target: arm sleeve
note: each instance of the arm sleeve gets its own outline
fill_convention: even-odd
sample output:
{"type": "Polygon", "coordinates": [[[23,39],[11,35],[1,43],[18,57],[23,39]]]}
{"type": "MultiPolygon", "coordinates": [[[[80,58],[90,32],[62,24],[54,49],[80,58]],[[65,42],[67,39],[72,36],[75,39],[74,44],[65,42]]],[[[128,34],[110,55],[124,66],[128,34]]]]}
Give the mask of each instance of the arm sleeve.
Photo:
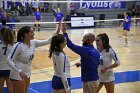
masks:
{"type": "Polygon", "coordinates": [[[68,83],[68,81],[66,75],[66,71],[65,73],[66,67],[65,69],[66,65],[66,56],[62,54],[61,53],[58,57],[58,59],[56,63],[56,65],[58,69],[60,72],[61,77],[62,81],[63,84],[66,91],[69,91],[70,87],[68,83]]]}
{"type": "Polygon", "coordinates": [[[56,35],[55,33],[54,35],[50,37],[46,40],[34,40],[35,44],[35,47],[38,47],[50,44],[52,40],[52,38],[55,34],[56,35]]]}
{"type": "Polygon", "coordinates": [[[80,46],[73,44],[71,40],[69,38],[67,33],[64,34],[67,40],[67,46],[73,51],[81,56],[88,57],[86,58],[90,57],[90,53],[88,49],[87,51],[87,48],[82,46],[80,46]]]}
{"type": "Polygon", "coordinates": [[[120,65],[120,61],[117,56],[117,55],[113,49],[110,49],[110,52],[111,56],[115,62],[116,63],[119,65],[120,65]]]}
{"type": "Polygon", "coordinates": [[[131,19],[130,17],[126,18],[128,19],[128,22],[132,20],[131,19]]]}
{"type": "Polygon", "coordinates": [[[15,45],[13,49],[9,55],[7,59],[7,63],[11,69],[17,73],[20,73],[22,70],[17,66],[16,65],[13,61],[14,61],[17,56],[18,58],[18,55],[20,51],[20,43],[19,43],[15,45]]]}
{"type": "Polygon", "coordinates": [[[131,18],[130,17],[126,17],[125,21],[128,22],[132,21],[131,20],[131,18]]]}

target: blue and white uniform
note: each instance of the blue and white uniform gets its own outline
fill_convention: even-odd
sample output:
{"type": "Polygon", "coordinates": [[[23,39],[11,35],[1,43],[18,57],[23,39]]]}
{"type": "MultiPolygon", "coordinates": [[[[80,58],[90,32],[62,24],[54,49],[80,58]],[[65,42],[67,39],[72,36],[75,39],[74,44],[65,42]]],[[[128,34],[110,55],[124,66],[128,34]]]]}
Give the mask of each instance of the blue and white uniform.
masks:
{"type": "Polygon", "coordinates": [[[12,45],[10,45],[6,46],[2,40],[0,40],[0,78],[1,76],[5,76],[9,77],[10,71],[10,67],[7,65],[6,60],[7,62],[7,58],[9,54],[12,49],[12,45]]]}
{"type": "Polygon", "coordinates": [[[15,44],[13,49],[11,53],[9,54],[7,62],[9,66],[10,66],[12,70],[10,74],[10,78],[13,79],[18,80],[22,80],[22,79],[19,74],[22,71],[26,74],[28,78],[31,76],[31,66],[32,60],[34,57],[35,52],[35,48],[38,47],[50,44],[52,38],[47,39],[49,40],[31,40],[30,43],[30,47],[23,43],[24,42],[19,42],[15,44]]]}
{"type": "Polygon", "coordinates": [[[125,19],[124,17],[123,24],[123,30],[125,30],[130,31],[131,21],[131,19],[128,15],[125,19]],[[127,18],[128,22],[126,22],[126,20],[127,18]]]}
{"type": "Polygon", "coordinates": [[[10,45],[6,46],[2,40],[0,40],[0,59],[1,57],[0,62],[0,70],[10,70],[10,68],[7,64],[6,61],[9,54],[12,49],[12,46],[10,45]]]}
{"type": "Polygon", "coordinates": [[[113,49],[111,48],[110,47],[109,52],[106,52],[106,50],[104,50],[101,52],[100,53],[100,64],[98,69],[99,73],[99,81],[102,82],[110,82],[115,80],[114,76],[113,69],[108,69],[105,73],[101,73],[101,69],[107,67],[112,64],[112,59],[119,65],[120,65],[120,61],[117,56],[117,55],[113,49]]]}
{"type": "Polygon", "coordinates": [[[53,52],[52,56],[54,68],[54,75],[52,81],[52,88],[57,90],[65,88],[64,89],[67,91],[71,90],[70,89],[71,84],[70,81],[70,76],[71,78],[70,71],[70,64],[67,57],[65,53],[61,52],[53,52]]]}

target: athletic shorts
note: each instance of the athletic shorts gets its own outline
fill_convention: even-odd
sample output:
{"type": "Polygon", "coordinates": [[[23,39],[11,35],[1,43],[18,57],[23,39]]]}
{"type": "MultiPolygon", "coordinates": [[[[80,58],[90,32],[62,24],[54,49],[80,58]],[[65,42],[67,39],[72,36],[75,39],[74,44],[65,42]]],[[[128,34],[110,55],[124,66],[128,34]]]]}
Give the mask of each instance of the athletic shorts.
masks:
{"type": "Polygon", "coordinates": [[[10,70],[0,70],[0,77],[9,77],[10,73],[10,70]]]}
{"type": "MultiPolygon", "coordinates": [[[[56,90],[64,89],[64,86],[62,82],[61,77],[53,76],[52,81],[52,88],[56,90]]],[[[67,78],[69,86],[71,86],[70,78],[67,78]]]]}
{"type": "Polygon", "coordinates": [[[40,21],[42,19],[37,19],[35,20],[40,21]]]}
{"type": "Polygon", "coordinates": [[[129,28],[123,28],[123,30],[131,31],[130,30],[129,28]]]}

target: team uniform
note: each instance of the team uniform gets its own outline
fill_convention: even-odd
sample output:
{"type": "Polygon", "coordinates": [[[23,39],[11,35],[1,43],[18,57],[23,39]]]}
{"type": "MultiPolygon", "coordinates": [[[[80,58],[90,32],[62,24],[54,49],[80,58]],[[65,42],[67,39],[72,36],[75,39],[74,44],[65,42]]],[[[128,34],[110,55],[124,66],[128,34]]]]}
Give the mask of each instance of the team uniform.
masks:
{"type": "MultiPolygon", "coordinates": [[[[38,22],[42,19],[41,18],[42,13],[38,11],[39,12],[35,12],[36,19],[34,19],[38,22]]],[[[38,26],[38,31],[40,31],[40,24],[39,23],[37,24],[38,26]]],[[[34,25],[34,29],[35,31],[36,24],[34,25]]]]}
{"type": "Polygon", "coordinates": [[[119,65],[120,65],[120,61],[117,56],[115,52],[111,47],[109,50],[109,52],[106,52],[106,50],[103,50],[100,54],[100,64],[98,69],[99,73],[99,81],[102,82],[110,82],[115,80],[114,76],[113,69],[109,69],[104,73],[99,72],[101,71],[101,68],[103,68],[107,67],[112,64],[112,59],[119,65]]]}
{"type": "Polygon", "coordinates": [[[130,30],[131,23],[131,19],[128,15],[126,19],[130,20],[127,22],[126,23],[125,19],[124,17],[123,26],[123,30],[131,31],[130,30]]]}
{"type": "Polygon", "coordinates": [[[36,20],[39,21],[41,20],[41,17],[42,13],[40,12],[35,12],[36,20]]]}
{"type": "Polygon", "coordinates": [[[22,80],[22,79],[19,74],[22,71],[26,74],[28,78],[31,76],[31,66],[32,60],[34,57],[35,52],[35,48],[38,47],[50,44],[52,38],[47,39],[49,40],[31,40],[30,43],[30,47],[29,47],[25,44],[23,42],[19,42],[15,44],[13,49],[11,53],[9,54],[7,62],[9,66],[10,66],[12,70],[10,74],[10,78],[16,80],[22,80]]]}
{"type": "Polygon", "coordinates": [[[9,54],[12,49],[12,46],[10,45],[6,46],[2,40],[0,40],[0,77],[9,77],[10,73],[10,67],[7,65],[6,60],[7,62],[7,58],[9,54]]]}
{"type": "Polygon", "coordinates": [[[69,90],[71,85],[70,80],[71,75],[70,74],[70,64],[67,57],[65,53],[61,52],[53,52],[52,59],[53,59],[54,71],[54,75],[52,79],[52,88],[56,90],[63,89],[64,88],[67,92],[69,90]]]}
{"type": "Polygon", "coordinates": [[[55,17],[56,15],[56,22],[61,22],[64,16],[62,12],[58,13],[57,11],[55,17]]]}

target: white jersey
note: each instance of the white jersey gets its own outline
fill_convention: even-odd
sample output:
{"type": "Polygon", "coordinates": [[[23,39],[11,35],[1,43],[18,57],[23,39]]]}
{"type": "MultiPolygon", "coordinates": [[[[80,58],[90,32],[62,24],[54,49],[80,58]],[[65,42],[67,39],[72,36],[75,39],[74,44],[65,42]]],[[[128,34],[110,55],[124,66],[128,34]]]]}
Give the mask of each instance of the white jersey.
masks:
{"type": "Polygon", "coordinates": [[[49,40],[31,40],[30,43],[30,47],[23,43],[24,42],[19,42],[15,44],[13,49],[11,53],[9,54],[7,62],[9,66],[10,66],[12,70],[10,74],[10,78],[13,79],[18,80],[22,80],[19,74],[22,70],[25,74],[26,74],[28,78],[31,76],[31,66],[32,60],[34,57],[35,52],[35,48],[38,47],[45,45],[50,44],[52,38],[47,39],[49,40]]]}
{"type": "Polygon", "coordinates": [[[2,40],[0,40],[0,70],[10,70],[10,67],[7,65],[6,60],[7,62],[7,58],[9,54],[12,49],[12,46],[10,45],[6,46],[2,40]]]}
{"type": "Polygon", "coordinates": [[[70,72],[70,64],[67,57],[65,53],[61,52],[60,53],[56,52],[53,52],[52,56],[53,60],[54,70],[54,75],[58,77],[61,77],[61,79],[63,83],[65,90],[69,90],[70,86],[69,86],[67,78],[70,78],[71,77],[70,72]]]}
{"type": "Polygon", "coordinates": [[[105,73],[101,73],[100,71],[102,67],[103,68],[107,67],[112,64],[112,58],[119,66],[120,64],[120,62],[115,52],[111,47],[109,50],[109,52],[104,52],[107,50],[103,50],[100,54],[100,63],[98,71],[99,69],[99,78],[100,82],[107,82],[114,81],[115,80],[114,76],[113,69],[108,69],[105,73]]]}

